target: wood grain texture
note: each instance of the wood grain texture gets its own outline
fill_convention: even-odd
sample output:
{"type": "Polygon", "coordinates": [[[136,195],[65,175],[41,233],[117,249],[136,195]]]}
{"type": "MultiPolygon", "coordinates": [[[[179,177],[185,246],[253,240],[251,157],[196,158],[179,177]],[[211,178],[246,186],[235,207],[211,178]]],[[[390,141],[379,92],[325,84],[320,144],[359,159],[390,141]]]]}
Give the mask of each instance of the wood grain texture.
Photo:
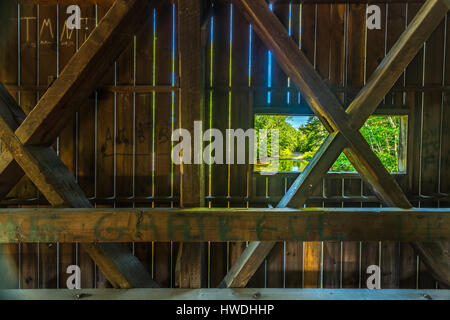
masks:
{"type": "MultiPolygon", "coordinates": [[[[72,175],[57,157],[51,147],[41,146],[24,146],[14,132],[17,123],[14,123],[14,114],[12,114],[8,105],[14,102],[3,92],[2,116],[0,122],[2,129],[2,140],[13,155],[18,163],[46,197],[53,206],[69,205],[77,207],[92,207],[75,181],[72,175]]],[[[127,255],[122,247],[114,245],[106,246],[85,245],[86,250],[96,259],[115,285],[128,287],[140,285],[149,286],[154,286],[154,284],[136,258],[128,256],[128,259],[124,259],[127,255]],[[120,258],[114,262],[109,255],[114,254],[114,258],[120,258]],[[132,272],[124,275],[120,272],[128,273],[132,268],[132,272]]],[[[132,12],[137,9],[143,9],[148,3],[138,2],[133,2],[129,8],[123,3],[118,2],[109,13],[109,17],[117,18],[132,12]],[[141,8],[136,4],[145,5],[141,8]]],[[[108,32],[109,28],[115,29],[110,26],[107,19],[103,25],[104,31],[108,32]]],[[[83,60],[79,67],[83,68],[83,60]]],[[[45,117],[41,120],[49,121],[45,117]]],[[[54,33],[50,30],[50,36],[54,33]]],[[[50,27],[50,23],[45,24],[50,27]]],[[[128,22],[128,26],[133,25],[128,22]]],[[[97,36],[102,36],[100,32],[97,36]]],[[[45,262],[46,258],[41,260],[45,262]]],[[[68,74],[70,75],[70,67],[68,74]]]]}
{"type": "Polygon", "coordinates": [[[414,209],[406,210],[391,208],[340,208],[270,209],[223,209],[219,208],[167,209],[162,208],[150,209],[105,208],[101,209],[0,209],[0,220],[2,224],[0,236],[0,242],[76,242],[180,241],[192,241],[196,242],[207,241],[279,241],[289,240],[300,241],[339,241],[364,240],[409,241],[413,240],[430,242],[449,239],[449,209],[414,209]]]}
{"type": "MultiPolygon", "coordinates": [[[[329,136],[330,140],[339,139],[341,134],[345,136],[347,142],[352,148],[351,152],[346,152],[347,157],[361,174],[371,185],[379,196],[389,204],[407,208],[411,206],[399,186],[388,173],[360,133],[352,129],[347,117],[351,117],[359,127],[375,109],[377,105],[400,75],[404,68],[417,52],[423,42],[435,28],[447,10],[446,3],[430,0],[423,6],[414,20],[381,64],[370,80],[345,113],[334,95],[330,93],[326,87],[321,81],[306,58],[294,47],[294,43],[288,39],[287,33],[277,19],[270,13],[265,3],[237,1],[237,6],[246,13],[247,18],[254,23],[258,34],[274,52],[279,61],[283,64],[285,72],[293,78],[293,82],[306,94],[308,104],[320,115],[326,118],[333,128],[340,131],[329,136]],[[299,65],[303,64],[304,68],[298,69],[299,65]]],[[[287,193],[286,200],[280,202],[279,207],[288,205],[296,191],[295,186],[287,193]]],[[[328,149],[322,147],[308,166],[326,157],[320,155],[320,150],[324,152],[328,149]]],[[[337,154],[329,155],[330,167],[341,151],[343,148],[338,150],[337,154]]],[[[445,262],[439,260],[433,267],[443,271],[445,262]]],[[[304,174],[300,174],[299,181],[298,188],[304,174]]],[[[308,184],[312,190],[313,184],[308,184]]]]}

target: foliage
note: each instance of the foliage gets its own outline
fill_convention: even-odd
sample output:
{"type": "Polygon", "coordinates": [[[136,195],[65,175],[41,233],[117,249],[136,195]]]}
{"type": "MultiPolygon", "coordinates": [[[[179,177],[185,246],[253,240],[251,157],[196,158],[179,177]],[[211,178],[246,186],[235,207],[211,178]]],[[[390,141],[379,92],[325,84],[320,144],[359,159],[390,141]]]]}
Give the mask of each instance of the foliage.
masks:
{"type": "MultiPolygon", "coordinates": [[[[257,131],[261,129],[279,129],[280,157],[280,166],[279,171],[290,171],[297,166],[299,170],[303,170],[309,160],[312,158],[328,135],[326,130],[317,117],[310,117],[305,124],[296,129],[288,122],[293,118],[288,116],[258,115],[255,118],[255,128],[257,131]]],[[[361,129],[361,132],[382,162],[390,172],[394,172],[398,171],[399,118],[392,116],[372,116],[364,125],[361,129]]],[[[343,153],[338,158],[332,167],[330,171],[343,171],[347,172],[355,170],[343,153]]],[[[262,168],[257,166],[257,170],[262,168]]]]}

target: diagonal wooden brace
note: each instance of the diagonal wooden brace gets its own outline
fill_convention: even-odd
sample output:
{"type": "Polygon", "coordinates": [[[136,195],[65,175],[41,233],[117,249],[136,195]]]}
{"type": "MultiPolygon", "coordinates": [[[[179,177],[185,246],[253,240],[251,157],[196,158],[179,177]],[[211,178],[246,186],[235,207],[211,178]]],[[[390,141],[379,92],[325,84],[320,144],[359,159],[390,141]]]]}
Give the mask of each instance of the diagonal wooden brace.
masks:
{"type": "MultiPolygon", "coordinates": [[[[308,197],[346,146],[352,147],[344,152],[365,180],[368,181],[380,198],[390,205],[407,208],[412,207],[403,192],[386,170],[360,134],[358,130],[372,113],[432,32],[440,22],[448,10],[449,2],[440,0],[428,0],[423,6],[409,26],[382,62],[367,84],[345,112],[337,99],[321,80],[319,76],[307,59],[298,49],[282,25],[268,8],[264,1],[235,0],[236,4],[245,14],[263,41],[273,52],[281,67],[305,95],[308,103],[331,133],[303,172],[296,180],[277,207],[294,206],[302,206],[308,197]]],[[[273,247],[275,243],[251,243],[241,257],[231,269],[222,282],[220,287],[244,286],[273,247]]],[[[413,245],[433,274],[438,279],[449,286],[450,280],[450,259],[446,243],[432,244],[414,243],[413,245]]]]}
{"type": "MultiPolygon", "coordinates": [[[[14,180],[9,174],[15,173],[21,175],[20,167],[53,206],[92,207],[73,177],[49,145],[56,137],[79,104],[93,91],[106,70],[128,44],[134,33],[151,10],[150,2],[146,0],[117,0],[85,43],[72,58],[60,76],[48,90],[26,119],[14,100],[1,85],[0,89],[0,138],[7,149],[0,155],[1,183],[4,190],[14,184],[6,183],[7,179],[14,180]]],[[[104,273],[114,287],[128,288],[135,287],[157,287],[155,283],[137,258],[131,254],[126,246],[119,244],[88,244],[83,246],[104,273]]]]}

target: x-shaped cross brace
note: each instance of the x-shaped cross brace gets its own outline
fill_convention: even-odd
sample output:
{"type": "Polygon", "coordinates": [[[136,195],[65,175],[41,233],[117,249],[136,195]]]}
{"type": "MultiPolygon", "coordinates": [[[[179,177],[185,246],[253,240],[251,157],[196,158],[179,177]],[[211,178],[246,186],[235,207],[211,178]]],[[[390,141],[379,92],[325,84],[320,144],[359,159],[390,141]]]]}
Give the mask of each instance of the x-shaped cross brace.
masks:
{"type": "MultiPolygon", "coordinates": [[[[1,187],[4,195],[21,178],[24,172],[53,206],[92,207],[90,203],[68,169],[58,157],[50,145],[70,119],[74,112],[95,89],[106,71],[130,42],[132,37],[150,12],[152,1],[144,0],[116,0],[111,8],[76,54],[71,59],[58,78],[46,92],[27,117],[4,87],[0,84],[0,138],[5,149],[0,156],[0,177],[1,187]]],[[[101,243],[103,244],[83,244],[82,246],[96,263],[114,287],[128,288],[133,287],[153,287],[157,286],[143,266],[125,245],[101,243]]]]}
{"type": "MultiPolygon", "coordinates": [[[[359,131],[360,128],[374,111],[429,36],[447,13],[449,6],[449,0],[427,0],[408,27],[346,111],[337,98],[325,84],[306,57],[298,48],[276,16],[271,12],[264,0],[235,0],[236,5],[245,15],[261,39],[273,53],[280,66],[302,93],[306,101],[330,133],[328,137],[304,170],[295,181],[277,207],[301,207],[343,150],[361,176],[372,186],[374,191],[387,205],[405,208],[412,207],[402,190],[377,157],[359,131]]],[[[245,285],[276,243],[253,242],[249,245],[240,258],[230,270],[222,282],[220,287],[240,287],[245,285]]],[[[414,243],[413,245],[436,278],[450,286],[450,260],[448,250],[444,250],[445,243],[414,243]]]]}

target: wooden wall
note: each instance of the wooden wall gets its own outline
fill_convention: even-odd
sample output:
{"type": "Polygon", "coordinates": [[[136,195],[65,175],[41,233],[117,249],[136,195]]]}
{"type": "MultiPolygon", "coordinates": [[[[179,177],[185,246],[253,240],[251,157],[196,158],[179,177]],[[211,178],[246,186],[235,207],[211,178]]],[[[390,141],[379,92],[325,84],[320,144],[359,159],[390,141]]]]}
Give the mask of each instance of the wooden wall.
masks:
{"type": "MultiPolygon", "coordinates": [[[[105,76],[98,89],[73,116],[73,121],[61,134],[54,146],[62,160],[73,172],[86,194],[98,206],[135,207],[179,206],[179,169],[171,163],[171,131],[178,126],[178,63],[176,23],[177,5],[168,1],[161,7],[149,12],[149,17],[133,41],[105,76]]],[[[253,124],[253,110],[290,109],[294,114],[305,108],[303,100],[240,13],[227,1],[216,1],[207,22],[204,36],[205,62],[205,128],[248,128],[253,124]]],[[[344,103],[348,105],[421,6],[416,3],[380,3],[382,14],[382,30],[367,30],[365,26],[366,4],[291,4],[287,1],[273,4],[273,10],[322,76],[344,103]]],[[[385,99],[383,105],[392,109],[404,109],[408,116],[408,147],[407,172],[395,175],[415,206],[432,207],[449,205],[450,178],[450,112],[448,101],[447,20],[440,25],[385,99]]],[[[365,287],[367,265],[378,264],[382,271],[382,288],[433,288],[437,286],[408,244],[389,242],[324,242],[318,243],[284,242],[277,245],[249,283],[249,287],[295,287],[352,288],[365,287]]],[[[29,112],[43,93],[107,11],[106,7],[82,6],[82,30],[71,32],[64,28],[65,7],[24,4],[12,7],[13,13],[5,22],[9,28],[8,44],[1,49],[0,77],[25,111],[29,112]]],[[[22,288],[64,288],[67,277],[65,271],[68,265],[79,264],[82,270],[82,287],[108,287],[109,283],[88,257],[74,244],[40,244],[0,245],[0,254],[15,261],[19,272],[14,286],[22,288]]],[[[294,179],[295,174],[280,174],[268,177],[251,172],[251,168],[243,165],[206,165],[206,203],[211,207],[259,207],[277,203],[294,179]]],[[[336,174],[330,173],[308,202],[308,206],[350,207],[381,206],[357,174],[336,174]]],[[[130,247],[148,269],[161,287],[174,287],[177,243],[129,243],[130,247]]],[[[216,287],[244,248],[246,243],[208,243],[206,257],[208,286],[216,287]]],[[[25,177],[3,202],[3,206],[46,206],[46,201],[25,177]]]]}

